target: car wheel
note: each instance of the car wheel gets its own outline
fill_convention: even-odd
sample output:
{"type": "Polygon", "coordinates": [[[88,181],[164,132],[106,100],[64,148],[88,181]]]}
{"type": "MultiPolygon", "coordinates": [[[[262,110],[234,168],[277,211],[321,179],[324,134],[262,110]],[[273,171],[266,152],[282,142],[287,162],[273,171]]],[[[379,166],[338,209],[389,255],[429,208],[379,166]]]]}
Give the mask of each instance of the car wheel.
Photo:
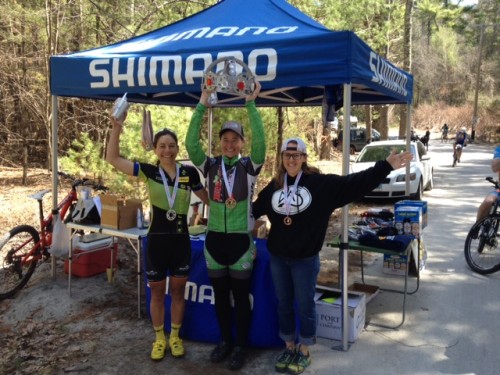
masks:
{"type": "Polygon", "coordinates": [[[423,196],[423,183],[422,179],[421,179],[418,186],[416,193],[411,195],[411,199],[414,200],[422,200],[423,196]]]}

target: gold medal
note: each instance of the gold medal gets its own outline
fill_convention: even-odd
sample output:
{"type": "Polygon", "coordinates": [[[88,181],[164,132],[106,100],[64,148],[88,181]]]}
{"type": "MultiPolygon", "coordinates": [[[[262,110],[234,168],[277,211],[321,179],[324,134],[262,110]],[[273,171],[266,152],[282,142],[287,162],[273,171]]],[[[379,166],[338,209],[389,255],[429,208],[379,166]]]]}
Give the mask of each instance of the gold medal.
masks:
{"type": "Polygon", "coordinates": [[[286,216],[283,221],[284,221],[284,224],[288,226],[292,224],[292,219],[288,216],[286,216]]]}
{"type": "Polygon", "coordinates": [[[227,208],[232,209],[236,207],[236,200],[232,197],[226,199],[225,204],[227,208]]]}

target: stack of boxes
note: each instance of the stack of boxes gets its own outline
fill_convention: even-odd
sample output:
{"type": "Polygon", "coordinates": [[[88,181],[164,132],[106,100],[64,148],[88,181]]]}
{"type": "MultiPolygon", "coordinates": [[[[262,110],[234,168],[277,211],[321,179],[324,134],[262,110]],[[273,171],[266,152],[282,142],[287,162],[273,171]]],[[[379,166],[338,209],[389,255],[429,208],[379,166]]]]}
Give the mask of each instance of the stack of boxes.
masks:
{"type": "MultiPolygon", "coordinates": [[[[398,231],[398,235],[409,235],[414,237],[419,240],[422,238],[422,230],[427,226],[428,218],[428,207],[426,201],[403,200],[395,203],[395,227],[398,231]]],[[[405,275],[408,262],[408,255],[394,255],[384,254],[383,272],[388,274],[405,275]]],[[[417,254],[413,254],[414,256],[415,264],[419,263],[417,273],[425,267],[426,255],[425,250],[420,252],[420,259],[417,260],[417,254]]],[[[423,244],[423,241],[418,242],[423,244]]]]}

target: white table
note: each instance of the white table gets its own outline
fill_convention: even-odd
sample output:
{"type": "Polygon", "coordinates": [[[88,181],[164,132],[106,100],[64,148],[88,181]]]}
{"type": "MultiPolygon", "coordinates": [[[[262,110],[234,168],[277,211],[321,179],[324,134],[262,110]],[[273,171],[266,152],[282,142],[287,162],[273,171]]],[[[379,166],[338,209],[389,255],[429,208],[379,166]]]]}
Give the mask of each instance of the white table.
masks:
{"type": "MultiPolygon", "coordinates": [[[[67,227],[70,231],[69,257],[68,260],[68,289],[70,297],[71,295],[72,259],[72,239],[78,229],[85,232],[100,233],[114,237],[126,239],[137,254],[137,263],[136,267],[137,275],[137,301],[138,317],[141,318],[141,254],[142,238],[147,235],[147,228],[144,229],[132,228],[120,230],[116,229],[102,227],[98,225],[79,224],[72,222],[67,223],[67,227]]],[[[111,252],[111,257],[113,257],[113,252],[111,252]]],[[[111,264],[113,264],[113,260],[111,260],[111,264]]]]}

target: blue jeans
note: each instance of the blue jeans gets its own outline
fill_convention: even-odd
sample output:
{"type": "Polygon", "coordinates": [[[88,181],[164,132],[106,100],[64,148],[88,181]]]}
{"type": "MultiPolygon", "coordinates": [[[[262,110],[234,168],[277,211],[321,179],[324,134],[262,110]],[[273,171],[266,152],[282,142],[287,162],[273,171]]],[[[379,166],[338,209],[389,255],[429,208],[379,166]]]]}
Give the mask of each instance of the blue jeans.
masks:
{"type": "Polygon", "coordinates": [[[295,305],[299,319],[299,342],[309,346],[316,343],[316,313],[314,297],[317,278],[320,268],[320,264],[319,255],[303,259],[293,259],[270,254],[270,264],[271,272],[278,301],[278,310],[279,332],[280,338],[287,342],[295,342],[297,337],[296,322],[296,316],[295,305]]]}

